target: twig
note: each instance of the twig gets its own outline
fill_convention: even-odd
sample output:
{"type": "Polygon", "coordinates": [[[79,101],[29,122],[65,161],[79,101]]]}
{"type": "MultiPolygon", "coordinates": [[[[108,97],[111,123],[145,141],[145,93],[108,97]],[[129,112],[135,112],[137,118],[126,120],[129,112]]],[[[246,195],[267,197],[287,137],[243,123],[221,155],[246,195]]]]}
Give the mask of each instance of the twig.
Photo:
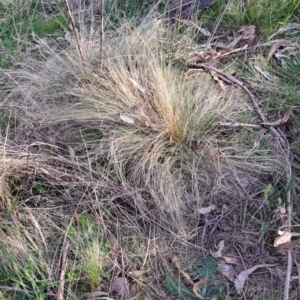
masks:
{"type": "MultiPolygon", "coordinates": [[[[254,108],[255,112],[256,112],[263,123],[268,123],[268,121],[260,109],[256,101],[254,96],[244,84],[232,75],[224,73],[224,72],[212,66],[203,63],[199,63],[197,64],[192,64],[191,66],[193,67],[202,68],[210,72],[214,72],[215,74],[213,75],[216,75],[227,83],[231,83],[237,85],[243,89],[246,92],[250,99],[254,108]]],[[[270,129],[273,135],[280,141],[281,144],[285,149],[286,145],[285,141],[280,134],[275,128],[271,127],[270,128],[270,129]]]]}
{"type": "Polygon", "coordinates": [[[70,246],[68,241],[67,241],[64,247],[61,263],[61,271],[59,284],[57,294],[57,300],[64,300],[63,292],[64,290],[65,277],[67,265],[68,260],[67,256],[68,252],[70,246]]]}
{"type": "Polygon", "coordinates": [[[68,1],[69,0],[65,0],[65,3],[69,17],[69,18],[71,22],[72,30],[75,37],[76,42],[79,53],[82,61],[84,61],[82,50],[81,46],[80,45],[78,33],[76,28],[74,19],[72,15],[71,10],[68,1]]]}
{"type": "Polygon", "coordinates": [[[212,58],[217,59],[221,59],[225,57],[232,56],[234,54],[236,54],[244,51],[249,48],[247,44],[242,47],[238,48],[225,52],[217,54],[215,57],[212,58]]]}
{"type": "Polygon", "coordinates": [[[99,0],[100,2],[100,44],[99,48],[100,54],[100,61],[99,66],[100,72],[102,71],[103,59],[103,51],[104,33],[104,14],[105,0],[99,0]]]}
{"type": "Polygon", "coordinates": [[[231,122],[219,122],[218,125],[223,126],[236,128],[237,127],[250,128],[254,128],[261,129],[264,127],[261,125],[253,124],[241,123],[233,121],[231,122]]]}

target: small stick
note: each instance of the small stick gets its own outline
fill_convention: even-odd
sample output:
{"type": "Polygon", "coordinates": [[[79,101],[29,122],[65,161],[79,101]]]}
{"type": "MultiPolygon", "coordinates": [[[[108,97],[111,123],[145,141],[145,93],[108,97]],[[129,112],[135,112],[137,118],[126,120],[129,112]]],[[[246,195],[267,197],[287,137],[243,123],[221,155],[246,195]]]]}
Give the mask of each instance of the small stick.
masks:
{"type": "Polygon", "coordinates": [[[245,51],[247,48],[248,50],[248,46],[247,44],[242,47],[235,49],[222,53],[218,54],[214,57],[212,58],[217,59],[221,59],[225,57],[245,51]]]}
{"type": "Polygon", "coordinates": [[[65,4],[67,9],[68,15],[71,22],[72,30],[74,34],[78,50],[82,61],[84,61],[82,50],[80,45],[79,38],[75,24],[74,18],[73,18],[70,7],[68,1],[69,0],[65,0],[65,4]]]}
{"type": "Polygon", "coordinates": [[[67,241],[64,247],[62,258],[61,269],[60,279],[57,294],[57,300],[64,300],[63,292],[64,290],[65,277],[67,265],[68,260],[67,256],[68,252],[70,246],[68,241],[67,241]]]}
{"type": "Polygon", "coordinates": [[[241,123],[233,121],[234,122],[219,122],[218,125],[223,126],[237,128],[235,127],[250,128],[254,128],[261,129],[264,127],[261,125],[253,124],[241,123]]]}
{"type": "Polygon", "coordinates": [[[103,51],[104,33],[104,16],[105,0],[100,0],[100,44],[99,48],[100,54],[100,61],[99,66],[100,72],[102,71],[103,61],[103,51]]]}
{"type": "MultiPolygon", "coordinates": [[[[233,76],[229,74],[227,74],[220,70],[212,66],[207,65],[202,63],[197,63],[199,64],[192,64],[191,66],[193,67],[202,68],[209,71],[211,73],[212,71],[216,73],[220,78],[226,82],[230,82],[237,85],[243,89],[246,92],[250,99],[253,105],[255,111],[258,115],[262,122],[267,123],[268,123],[268,121],[260,109],[256,101],[254,96],[244,84],[233,76]]],[[[270,129],[272,133],[280,142],[285,149],[286,145],[285,141],[280,134],[275,128],[271,127],[270,128],[270,129]]]]}

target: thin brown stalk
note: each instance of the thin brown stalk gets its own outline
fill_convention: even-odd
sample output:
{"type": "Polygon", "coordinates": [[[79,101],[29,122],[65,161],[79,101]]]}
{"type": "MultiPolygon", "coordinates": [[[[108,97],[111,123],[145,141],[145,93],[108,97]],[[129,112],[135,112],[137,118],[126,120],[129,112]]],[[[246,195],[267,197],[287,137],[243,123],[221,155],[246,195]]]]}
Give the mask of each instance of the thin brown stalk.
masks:
{"type": "Polygon", "coordinates": [[[104,0],[100,0],[100,44],[99,48],[100,54],[100,61],[99,66],[100,72],[102,71],[103,59],[103,51],[104,33],[104,12],[105,2],[104,0]]]}
{"type": "Polygon", "coordinates": [[[70,246],[68,241],[67,241],[64,247],[62,256],[61,269],[60,279],[57,294],[57,300],[64,300],[63,292],[64,290],[65,277],[68,260],[67,256],[68,252],[70,246]]]}
{"type": "Polygon", "coordinates": [[[74,18],[73,18],[71,10],[69,5],[68,0],[65,0],[65,4],[67,9],[68,15],[71,22],[72,30],[75,37],[76,42],[79,53],[82,61],[84,61],[82,49],[80,45],[78,32],[76,28],[74,18]]]}
{"type": "MultiPolygon", "coordinates": [[[[292,250],[288,250],[287,253],[287,265],[285,282],[284,289],[284,300],[288,300],[290,299],[289,294],[291,278],[292,266],[292,250]]],[[[283,148],[281,143],[279,143],[279,147],[280,147],[285,158],[286,162],[287,169],[286,170],[286,177],[287,183],[289,183],[292,177],[292,171],[290,161],[288,157],[289,149],[287,148],[288,149],[283,148]]],[[[289,190],[286,197],[287,209],[287,220],[286,220],[284,225],[289,226],[287,227],[291,228],[292,211],[291,190],[289,190]]]]}

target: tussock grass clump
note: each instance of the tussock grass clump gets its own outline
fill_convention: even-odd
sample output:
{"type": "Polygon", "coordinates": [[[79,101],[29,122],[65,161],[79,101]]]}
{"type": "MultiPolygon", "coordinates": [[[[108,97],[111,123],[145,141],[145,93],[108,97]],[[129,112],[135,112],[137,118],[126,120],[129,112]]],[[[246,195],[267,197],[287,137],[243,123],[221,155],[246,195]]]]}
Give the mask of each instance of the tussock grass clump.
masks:
{"type": "Polygon", "coordinates": [[[45,61],[23,67],[25,71],[17,71],[18,85],[5,103],[10,107],[12,102],[16,105],[16,95],[19,95],[20,102],[16,111],[19,127],[37,126],[38,130],[32,129],[31,144],[35,138],[40,142],[53,145],[50,150],[65,155],[72,153],[72,161],[87,170],[92,177],[99,177],[99,172],[105,172],[107,177],[124,191],[135,190],[132,202],[126,204],[135,209],[136,213],[149,214],[154,219],[172,224],[172,228],[185,228],[193,218],[198,219],[196,209],[213,199],[222,200],[232,196],[230,185],[238,185],[241,180],[248,182],[242,189],[248,189],[264,173],[274,168],[271,153],[270,159],[262,163],[259,150],[252,151],[227,139],[223,140],[224,136],[234,136],[234,131],[217,127],[219,121],[241,117],[249,108],[244,96],[241,92],[229,87],[225,93],[207,74],[180,71],[173,66],[164,53],[165,34],[159,22],[146,22],[134,29],[126,22],[117,32],[107,34],[104,49],[103,67],[100,73],[97,69],[97,40],[82,37],[81,44],[85,61],[81,61],[77,53],[70,49],[54,54],[45,61]]]}
{"type": "MultiPolygon", "coordinates": [[[[211,237],[224,227],[219,221],[225,218],[233,226],[228,245],[238,254],[250,245],[240,242],[245,230],[253,232],[262,230],[269,220],[260,226],[259,214],[263,215],[264,204],[260,203],[260,196],[268,184],[276,182],[284,170],[278,145],[265,128],[258,132],[250,127],[235,128],[221,126],[220,121],[250,123],[258,123],[245,94],[231,85],[225,88],[203,71],[185,69],[169,58],[186,56],[185,41],[193,48],[193,39],[169,34],[161,22],[147,18],[137,27],[124,20],[119,28],[106,32],[102,65],[99,70],[99,52],[98,33],[95,28],[82,25],[79,39],[83,60],[74,39],[69,44],[41,47],[35,58],[29,58],[15,69],[4,70],[0,83],[3,88],[2,112],[6,119],[2,124],[0,144],[1,213],[0,236],[3,241],[0,252],[5,258],[0,266],[0,276],[7,278],[2,283],[16,288],[12,291],[27,295],[29,299],[45,299],[46,295],[55,297],[62,268],[61,259],[68,243],[70,247],[65,276],[65,294],[72,300],[91,292],[108,291],[109,297],[117,283],[130,277],[130,286],[136,281],[136,289],[148,293],[145,282],[153,299],[167,298],[161,290],[173,255],[181,255],[186,266],[199,262],[199,252],[212,248],[217,242],[211,237]],[[199,213],[199,208],[215,204],[217,213],[211,212],[212,222],[199,213]],[[133,276],[135,270],[155,273],[142,278],[133,276]],[[198,253],[192,258],[191,248],[198,253]]],[[[251,251],[258,257],[257,235],[253,235],[251,251]]],[[[170,278],[168,291],[176,296],[177,289],[170,278]]],[[[271,204],[276,207],[276,199],[271,204]]]]}

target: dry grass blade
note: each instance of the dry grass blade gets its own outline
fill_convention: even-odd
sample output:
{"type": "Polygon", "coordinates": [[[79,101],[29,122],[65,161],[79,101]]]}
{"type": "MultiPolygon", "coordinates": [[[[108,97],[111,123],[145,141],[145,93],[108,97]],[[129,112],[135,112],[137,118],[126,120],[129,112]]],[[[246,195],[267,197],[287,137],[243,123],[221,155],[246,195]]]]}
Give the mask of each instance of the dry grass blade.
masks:
{"type": "Polygon", "coordinates": [[[105,0],[99,0],[100,2],[100,9],[99,7],[100,13],[100,44],[99,48],[100,60],[99,65],[100,73],[102,70],[103,56],[103,52],[104,34],[104,14],[105,4],[105,0]]]}

